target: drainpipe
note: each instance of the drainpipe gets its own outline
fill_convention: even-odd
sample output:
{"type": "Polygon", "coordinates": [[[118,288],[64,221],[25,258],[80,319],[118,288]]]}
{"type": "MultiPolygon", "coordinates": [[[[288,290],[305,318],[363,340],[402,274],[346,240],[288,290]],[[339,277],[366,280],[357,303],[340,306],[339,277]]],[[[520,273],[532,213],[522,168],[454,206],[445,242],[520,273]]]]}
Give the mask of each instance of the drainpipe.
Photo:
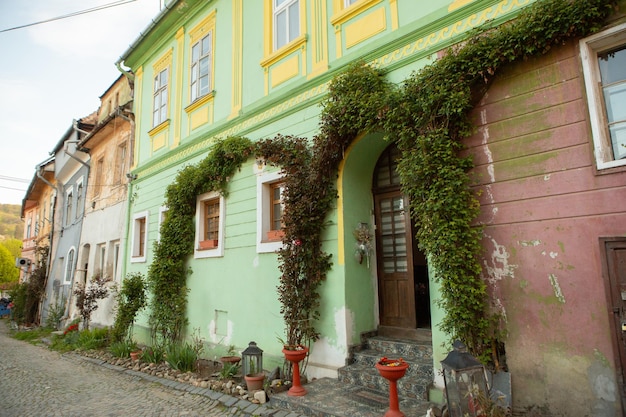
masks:
{"type": "MultiPolygon", "coordinates": [[[[44,297],[47,296],[46,290],[49,279],[50,270],[51,266],[53,249],[54,223],[56,208],[56,192],[53,197],[54,201],[51,205],[53,211],[50,214],[51,223],[49,234],[48,233],[49,245],[48,252],[46,262],[46,269],[44,279],[44,283],[43,287],[44,292],[44,296],[40,299],[38,309],[38,315],[37,320],[41,323],[43,312],[44,297]]],[[[36,175],[40,180],[48,185],[56,191],[58,191],[58,188],[51,183],[42,176],[41,171],[41,166],[36,166],[36,175]]]]}

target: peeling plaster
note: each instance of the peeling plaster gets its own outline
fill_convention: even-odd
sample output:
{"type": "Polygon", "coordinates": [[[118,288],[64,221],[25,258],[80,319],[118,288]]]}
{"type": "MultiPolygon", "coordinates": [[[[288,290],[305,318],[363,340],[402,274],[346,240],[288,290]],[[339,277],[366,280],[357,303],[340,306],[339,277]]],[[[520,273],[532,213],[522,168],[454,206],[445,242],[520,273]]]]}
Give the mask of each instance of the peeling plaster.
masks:
{"type": "Polygon", "coordinates": [[[529,241],[519,241],[519,244],[524,247],[526,247],[537,246],[541,244],[541,241],[539,240],[531,240],[529,241]]]}
{"type": "Polygon", "coordinates": [[[558,255],[558,253],[554,252],[550,252],[549,255],[552,259],[555,259],[558,255]]]}
{"type": "Polygon", "coordinates": [[[548,277],[550,281],[550,283],[553,288],[555,295],[559,302],[560,302],[565,305],[565,299],[555,274],[549,274],[548,277]]]}
{"type": "Polygon", "coordinates": [[[551,176],[550,174],[546,174],[543,179],[545,180],[543,181],[549,181],[551,176]]]}
{"type": "MultiPolygon", "coordinates": [[[[490,135],[487,120],[487,112],[484,108],[480,113],[481,121],[483,125],[481,145],[482,145],[483,151],[487,161],[487,171],[490,183],[495,183],[495,173],[492,153],[488,146],[490,135]]],[[[492,190],[491,184],[485,184],[484,189],[488,202],[493,204],[495,201],[492,190]]],[[[491,211],[492,215],[491,222],[494,219],[498,211],[498,207],[493,207],[491,211]]]]}
{"type": "Polygon", "coordinates": [[[492,285],[494,285],[505,278],[514,278],[514,270],[518,267],[517,265],[509,264],[508,260],[510,255],[507,251],[505,246],[497,243],[495,239],[487,235],[484,235],[492,242],[494,249],[491,253],[490,260],[486,259],[483,261],[487,275],[487,281],[492,285]]]}

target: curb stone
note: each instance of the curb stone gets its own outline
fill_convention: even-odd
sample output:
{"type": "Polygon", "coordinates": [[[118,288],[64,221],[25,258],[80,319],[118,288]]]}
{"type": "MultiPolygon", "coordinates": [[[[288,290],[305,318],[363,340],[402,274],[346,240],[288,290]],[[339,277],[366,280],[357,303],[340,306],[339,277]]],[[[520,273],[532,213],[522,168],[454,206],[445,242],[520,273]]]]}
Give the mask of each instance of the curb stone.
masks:
{"type": "Polygon", "coordinates": [[[206,388],[202,388],[155,376],[116,365],[113,365],[101,360],[84,356],[71,352],[64,355],[73,359],[88,362],[117,372],[124,373],[133,378],[142,379],[159,384],[180,391],[188,392],[193,395],[200,395],[209,398],[214,401],[218,401],[222,407],[231,408],[230,415],[238,417],[254,417],[258,416],[277,417],[306,417],[308,416],[298,414],[280,409],[275,409],[267,404],[259,404],[253,403],[247,400],[220,393],[206,388]]]}

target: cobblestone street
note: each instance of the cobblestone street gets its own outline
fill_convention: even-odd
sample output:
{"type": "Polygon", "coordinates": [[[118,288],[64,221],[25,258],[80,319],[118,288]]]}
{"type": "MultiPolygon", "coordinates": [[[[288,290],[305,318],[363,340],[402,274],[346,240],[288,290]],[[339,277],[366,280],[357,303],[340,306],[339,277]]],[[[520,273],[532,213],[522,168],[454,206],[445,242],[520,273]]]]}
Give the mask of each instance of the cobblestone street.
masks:
{"type": "Polygon", "coordinates": [[[220,394],[205,390],[193,393],[172,387],[131,374],[104,367],[73,354],[63,354],[11,338],[9,334],[7,318],[0,321],[0,417],[71,417],[128,416],[132,417],[155,416],[208,416],[212,417],[233,416],[254,416],[258,415],[282,417],[290,413],[260,406],[231,397],[222,398],[220,394]]]}

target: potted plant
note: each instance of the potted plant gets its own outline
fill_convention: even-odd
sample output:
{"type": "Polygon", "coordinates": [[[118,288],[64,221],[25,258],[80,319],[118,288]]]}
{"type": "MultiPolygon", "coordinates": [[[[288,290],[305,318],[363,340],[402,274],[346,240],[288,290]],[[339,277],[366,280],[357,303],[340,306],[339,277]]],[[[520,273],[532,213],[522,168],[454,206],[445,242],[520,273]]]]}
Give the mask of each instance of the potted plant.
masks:
{"type": "Polygon", "coordinates": [[[389,408],[383,417],[403,417],[406,415],[399,410],[399,403],[397,389],[397,381],[404,376],[409,366],[402,358],[394,359],[390,359],[383,357],[374,365],[380,374],[380,375],[389,381],[389,398],[390,404],[389,408]]]}
{"type": "Polygon", "coordinates": [[[263,389],[263,386],[265,378],[265,374],[261,371],[257,372],[254,361],[250,360],[249,364],[249,368],[250,372],[244,376],[246,383],[248,391],[251,391],[263,389]]]}
{"type": "Polygon", "coordinates": [[[241,359],[240,357],[236,355],[236,351],[234,345],[230,345],[227,351],[225,356],[220,357],[220,361],[225,367],[227,363],[235,365],[239,363],[241,359]]]}

